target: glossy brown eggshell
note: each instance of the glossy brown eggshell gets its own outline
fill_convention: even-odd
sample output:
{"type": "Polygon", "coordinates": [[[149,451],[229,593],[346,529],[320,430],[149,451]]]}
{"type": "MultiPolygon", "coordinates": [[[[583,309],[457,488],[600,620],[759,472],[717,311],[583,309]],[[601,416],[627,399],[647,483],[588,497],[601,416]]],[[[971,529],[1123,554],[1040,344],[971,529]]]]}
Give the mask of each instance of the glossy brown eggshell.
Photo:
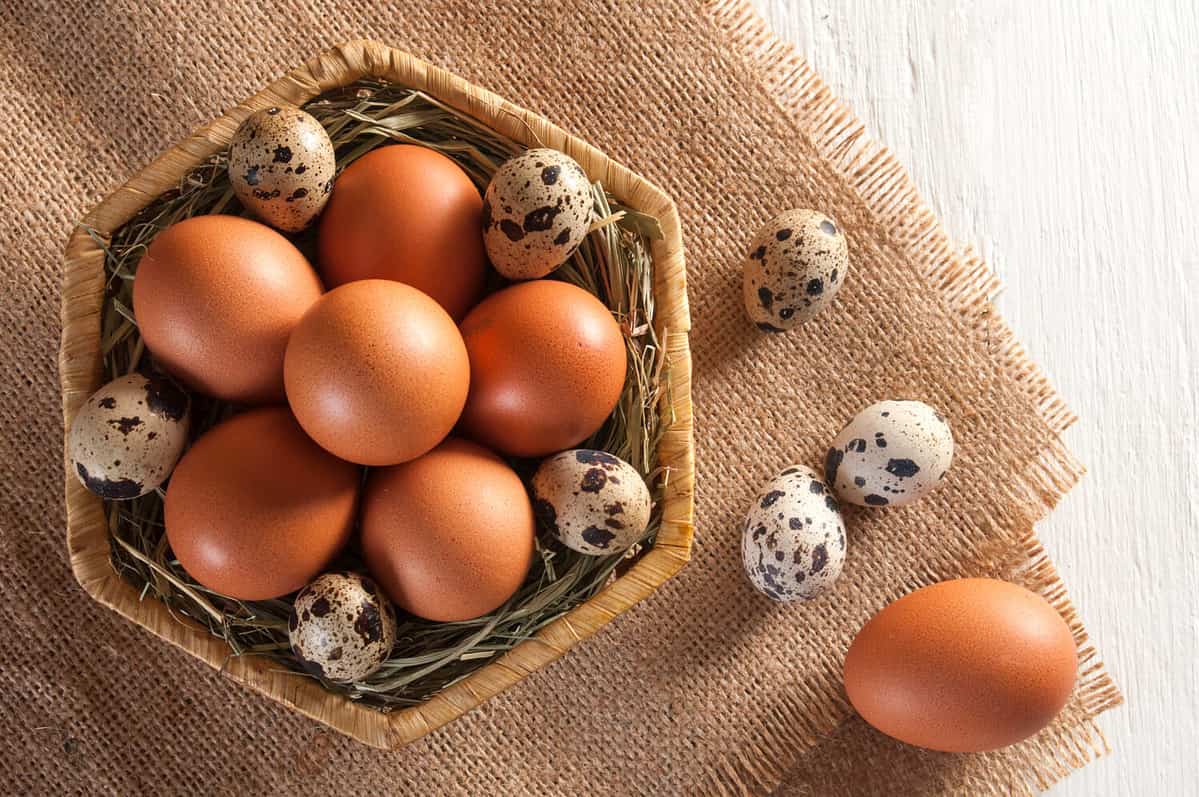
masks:
{"type": "Polygon", "coordinates": [[[377,278],[404,282],[432,296],[457,321],[481,296],[488,267],[482,237],[482,196],[469,177],[453,160],[431,149],[414,145],[390,145],[373,150],[349,165],[337,179],[319,223],[319,268],[329,288],[357,280],[377,278]]]}
{"type": "Polygon", "coordinates": [[[363,280],[331,290],[303,317],[290,338],[285,360],[285,378],[288,401],[303,429],[322,447],[341,458],[365,465],[392,465],[420,456],[441,442],[456,424],[466,400],[470,375],[466,348],[454,322],[432,298],[405,284],[384,280],[363,280]]]}
{"type": "Polygon", "coordinates": [[[171,549],[185,570],[201,584],[224,595],[244,600],[271,599],[298,590],[324,570],[346,543],[351,534],[360,482],[360,469],[325,452],[305,435],[286,407],[254,409],[226,420],[203,435],[180,460],[168,485],[163,516],[171,549]]]}
{"type": "Polygon", "coordinates": [[[460,426],[466,435],[508,455],[527,457],[542,456],[575,447],[599,429],[613,410],[621,394],[626,374],[627,359],[623,334],[611,313],[596,297],[581,288],[556,280],[538,280],[510,286],[486,298],[462,321],[461,328],[470,358],[471,388],[460,426]]]}
{"type": "Polygon", "coordinates": [[[980,752],[1008,746],[1035,734],[1051,722],[1069,698],[1077,675],[1076,647],[1070,629],[1055,609],[1045,599],[1018,585],[991,579],[957,579],[922,588],[886,606],[859,631],[848,652],[844,667],[844,683],[850,701],[863,719],[884,733],[909,744],[946,752],[980,752]]]}
{"type": "Polygon", "coordinates": [[[158,364],[194,390],[232,402],[255,404],[283,401],[283,358],[288,338],[295,324],[322,294],[321,282],[300,251],[278,232],[259,222],[227,215],[197,216],[172,225],[157,235],[138,265],[133,291],[134,310],[142,338],[158,364]]]}
{"type": "Polygon", "coordinates": [[[484,615],[502,605],[523,584],[533,556],[535,527],[532,508],[521,479],[501,458],[475,443],[452,437],[421,458],[390,468],[372,469],[364,491],[361,524],[363,556],[372,575],[397,605],[416,616],[435,621],[461,621],[484,615]]]}

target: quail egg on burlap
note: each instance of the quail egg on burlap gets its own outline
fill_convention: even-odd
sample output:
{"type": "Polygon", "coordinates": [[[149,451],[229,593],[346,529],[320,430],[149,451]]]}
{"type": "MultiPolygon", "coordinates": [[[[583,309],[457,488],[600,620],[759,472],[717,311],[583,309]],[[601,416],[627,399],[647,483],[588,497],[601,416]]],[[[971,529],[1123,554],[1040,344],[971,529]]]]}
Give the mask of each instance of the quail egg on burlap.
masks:
{"type": "Polygon", "coordinates": [[[190,401],[186,393],[165,377],[149,377],[136,373],[115,379],[96,391],[81,408],[72,424],[69,436],[70,455],[77,477],[88,490],[103,498],[113,500],[132,499],[153,491],[167,479],[181,455],[188,437],[190,413],[190,401]]]}
{"type": "Polygon", "coordinates": [[[230,144],[228,170],[230,181],[239,200],[263,221],[280,230],[295,232],[306,228],[323,208],[332,190],[336,167],[334,148],[325,129],[313,116],[295,107],[271,107],[254,113],[245,120],[235,133],[230,144]]]}
{"type": "Polygon", "coordinates": [[[785,469],[767,484],[755,499],[748,512],[742,540],[743,565],[751,584],[769,598],[782,602],[813,599],[829,588],[841,574],[846,552],[845,527],[837,502],[816,472],[805,466],[797,465],[785,469]]]}
{"type": "Polygon", "coordinates": [[[587,235],[595,204],[590,181],[580,165],[564,153],[546,148],[536,148],[508,160],[494,173],[485,193],[482,215],[484,242],[488,256],[496,270],[509,279],[524,280],[543,277],[556,269],[566,261],[587,235]]]}
{"type": "Polygon", "coordinates": [[[644,535],[650,519],[651,498],[644,480],[632,465],[606,452],[588,449],[563,451],[543,461],[533,476],[532,487],[534,511],[542,525],[567,547],[584,554],[605,555],[622,553],[644,535]]]}
{"type": "Polygon", "coordinates": [[[748,316],[762,331],[779,332],[788,330],[812,318],[832,302],[845,280],[849,267],[847,243],[842,232],[828,216],[815,210],[795,209],[779,214],[759,230],[743,263],[743,297],[748,316]]]}
{"type": "Polygon", "coordinates": [[[919,401],[881,401],[860,411],[834,439],[827,453],[825,465],[825,478],[841,500],[858,505],[875,507],[898,506],[910,503],[933,490],[943,479],[952,462],[954,450],[953,436],[945,418],[930,406],[919,401]]]}
{"type": "Polygon", "coordinates": [[[307,671],[329,681],[346,682],[361,680],[377,670],[388,657],[396,640],[397,626],[393,607],[377,584],[368,577],[347,571],[322,574],[298,593],[289,620],[289,640],[293,651],[307,671]]]}

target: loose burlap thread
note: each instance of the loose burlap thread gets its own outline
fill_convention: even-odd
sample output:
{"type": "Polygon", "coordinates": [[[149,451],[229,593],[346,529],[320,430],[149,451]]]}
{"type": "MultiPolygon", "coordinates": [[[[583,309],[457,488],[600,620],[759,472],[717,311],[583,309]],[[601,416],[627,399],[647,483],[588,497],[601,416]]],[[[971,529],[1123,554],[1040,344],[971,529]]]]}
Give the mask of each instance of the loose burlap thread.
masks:
{"type": "Polygon", "coordinates": [[[740,2],[629,4],[581,0],[548,4],[450,2],[363,9],[292,0],[236,8],[185,0],[168,10],[72,0],[51,6],[7,5],[0,12],[0,164],[10,190],[0,210],[5,348],[0,355],[5,490],[0,493],[0,619],[11,631],[0,640],[0,726],[4,792],[225,793],[319,792],[676,794],[782,790],[794,794],[963,791],[1018,794],[1044,787],[1106,748],[1093,719],[1119,701],[1031,528],[1082,472],[1057,438],[1073,417],[993,311],[994,280],[982,262],[952,244],[896,164],[792,51],[778,43],[740,2]],[[668,190],[679,205],[689,257],[698,473],[696,551],[687,570],[599,636],[456,723],[394,754],[364,748],[251,693],[88,600],[70,576],[62,536],[61,429],[55,371],[60,249],[74,219],[152,156],[296,63],[338,41],[366,35],[402,47],[545,115],[668,190]],[[996,754],[951,757],[914,750],[879,736],[854,718],[840,688],[840,663],[852,634],[878,607],[924,583],[978,573],[1014,578],[1048,596],[1070,621],[1083,658],[1078,689],[1060,718],[1038,737],[996,754]],[[811,604],[776,607],[750,591],[739,569],[740,518],[758,486],[786,464],[815,463],[842,423],[867,402],[892,397],[923,398],[949,415],[959,452],[945,487],[916,506],[883,512],[849,511],[850,556],[836,593],[811,604]],[[835,307],[793,334],[767,337],[746,324],[740,307],[739,260],[748,237],[769,215],[790,206],[817,206],[837,218],[850,240],[854,266],[835,307]]]}

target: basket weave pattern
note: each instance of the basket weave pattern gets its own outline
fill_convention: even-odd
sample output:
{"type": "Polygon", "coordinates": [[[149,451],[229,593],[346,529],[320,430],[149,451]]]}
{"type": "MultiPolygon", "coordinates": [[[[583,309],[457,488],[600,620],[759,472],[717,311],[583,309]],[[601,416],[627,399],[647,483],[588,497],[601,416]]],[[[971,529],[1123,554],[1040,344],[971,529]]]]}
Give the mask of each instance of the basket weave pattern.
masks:
{"type": "MultiPolygon", "coordinates": [[[[378,78],[427,93],[518,142],[562,150],[579,162],[592,180],[598,180],[626,205],[659,218],[664,238],[653,242],[655,326],[669,363],[666,405],[661,408],[665,429],[658,451],[658,466],[665,469],[661,526],[654,547],[613,583],[506,654],[418,706],[383,714],[328,692],[309,679],[280,670],[269,661],[252,656],[232,657],[226,643],[195,623],[172,615],[160,601],[140,599],[138,591],[115,573],[110,562],[108,529],[103,503],[77,483],[69,459],[64,462],[69,551],[72,569],[81,586],[96,600],[253,689],[365,743],[382,748],[396,748],[446,724],[560,656],[651,593],[689,561],[692,539],[694,456],[690,386],[689,317],[684,259],[678,217],[673,202],[660,189],[541,117],[408,54],[371,41],[356,41],[338,46],[287,74],[158,158],[89,213],[82,222],[106,238],[162,193],[175,188],[186,174],[227,144],[240,123],[255,110],[279,104],[301,105],[317,95],[364,78],[378,78]]],[[[82,403],[101,385],[100,321],[104,296],[103,249],[81,228],[68,241],[62,297],[62,341],[59,356],[65,430],[69,428],[82,403]]]]}

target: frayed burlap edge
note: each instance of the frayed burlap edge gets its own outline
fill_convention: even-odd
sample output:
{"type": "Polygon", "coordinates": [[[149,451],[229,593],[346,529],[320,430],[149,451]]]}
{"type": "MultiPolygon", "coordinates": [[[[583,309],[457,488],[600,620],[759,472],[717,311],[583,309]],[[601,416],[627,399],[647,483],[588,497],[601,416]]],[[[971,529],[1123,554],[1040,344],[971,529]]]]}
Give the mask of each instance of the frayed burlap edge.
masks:
{"type": "MultiPolygon", "coordinates": [[[[1085,470],[1057,437],[1077,419],[1043,372],[1029,357],[993,304],[1001,283],[975,251],[957,247],[919,194],[902,164],[880,143],[870,138],[863,123],[841,102],[794,48],[778,38],[746,0],[708,0],[706,11],[717,29],[758,75],[768,96],[795,121],[798,130],[859,195],[879,226],[905,252],[914,269],[967,326],[984,337],[997,364],[996,377],[1013,381],[1024,391],[1055,438],[1027,468],[1015,495],[1031,513],[1024,531],[1013,541],[1016,559],[1000,570],[1046,597],[1069,624],[1079,650],[1079,682],[1072,700],[1082,706],[1086,719],[1067,728],[1056,725],[1011,750],[1015,760],[1005,764],[1002,782],[996,782],[990,793],[1007,794],[1042,790],[1111,749],[1094,719],[1124,700],[1104,668],[1053,564],[1032,529],[1077,482],[1085,470]]],[[[742,749],[730,754],[710,769],[703,791],[721,794],[765,794],[776,788],[801,753],[816,744],[851,710],[840,700],[827,712],[814,714],[810,705],[790,714],[790,720],[760,729],[742,749]]]]}

